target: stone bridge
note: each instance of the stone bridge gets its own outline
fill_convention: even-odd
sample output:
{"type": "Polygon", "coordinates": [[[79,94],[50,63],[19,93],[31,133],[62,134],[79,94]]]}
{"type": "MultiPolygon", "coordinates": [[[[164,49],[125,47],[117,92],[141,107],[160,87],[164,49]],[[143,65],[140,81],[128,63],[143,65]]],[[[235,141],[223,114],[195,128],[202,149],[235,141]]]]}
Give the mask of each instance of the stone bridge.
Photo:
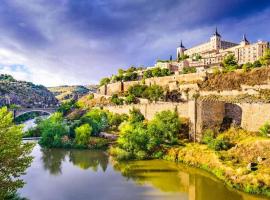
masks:
{"type": "Polygon", "coordinates": [[[49,114],[49,115],[55,112],[56,112],[57,108],[23,108],[21,109],[13,110],[13,114],[14,118],[18,117],[24,114],[34,112],[40,112],[49,114]]]}

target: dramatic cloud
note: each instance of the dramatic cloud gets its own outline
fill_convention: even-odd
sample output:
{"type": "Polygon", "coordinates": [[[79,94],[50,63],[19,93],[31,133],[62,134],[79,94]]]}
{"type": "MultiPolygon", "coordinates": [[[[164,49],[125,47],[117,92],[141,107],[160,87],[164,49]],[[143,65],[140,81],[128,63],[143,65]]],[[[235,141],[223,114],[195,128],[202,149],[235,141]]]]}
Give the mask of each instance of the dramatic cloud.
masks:
{"type": "Polygon", "coordinates": [[[251,0],[232,0],[222,1],[200,0],[138,0],[134,1],[130,0],[2,0],[0,8],[0,73],[8,73],[13,75],[17,78],[26,80],[45,85],[74,84],[82,84],[97,83],[100,78],[115,73],[118,68],[125,68],[131,65],[153,65],[158,58],[167,59],[171,55],[175,55],[175,50],[181,39],[185,42],[183,43],[188,47],[206,40],[217,25],[224,39],[236,41],[240,41],[242,33],[246,33],[251,40],[255,41],[259,39],[270,40],[269,32],[270,28],[270,0],[262,0],[258,3],[251,0]]]}

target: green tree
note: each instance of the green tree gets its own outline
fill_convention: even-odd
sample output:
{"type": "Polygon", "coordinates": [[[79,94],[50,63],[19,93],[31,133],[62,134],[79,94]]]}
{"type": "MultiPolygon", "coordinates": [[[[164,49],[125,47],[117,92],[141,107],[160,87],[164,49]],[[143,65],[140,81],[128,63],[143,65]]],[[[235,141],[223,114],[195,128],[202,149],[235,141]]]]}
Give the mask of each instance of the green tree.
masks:
{"type": "Polygon", "coordinates": [[[244,71],[248,71],[254,68],[253,64],[249,62],[247,63],[245,63],[242,67],[242,68],[244,71]]]}
{"type": "Polygon", "coordinates": [[[178,58],[178,61],[187,60],[185,59],[189,58],[189,56],[184,54],[178,58]]]}
{"type": "Polygon", "coordinates": [[[256,60],[256,62],[255,60],[253,64],[254,68],[258,68],[262,66],[261,62],[258,60],[256,60]]]}
{"type": "Polygon", "coordinates": [[[138,102],[138,101],[135,95],[131,94],[127,95],[129,96],[126,96],[125,100],[126,104],[134,104],[138,102]]]}
{"type": "Polygon", "coordinates": [[[100,81],[100,86],[102,86],[110,83],[110,78],[102,78],[100,81]]]}
{"type": "Polygon", "coordinates": [[[270,64],[270,49],[268,48],[265,52],[263,56],[260,60],[262,64],[262,65],[267,66],[269,66],[270,64]]]}
{"type": "Polygon", "coordinates": [[[107,111],[101,110],[103,109],[95,108],[85,114],[81,119],[82,123],[88,123],[92,128],[93,129],[92,132],[94,135],[98,135],[100,132],[105,130],[109,127],[109,123],[107,111]]]}
{"type": "Polygon", "coordinates": [[[49,118],[42,121],[38,125],[38,129],[40,130],[41,134],[41,138],[39,142],[42,146],[53,147],[61,147],[62,145],[62,137],[69,134],[69,128],[64,121],[63,115],[61,113],[57,112],[50,117],[49,118]]]}
{"type": "Polygon", "coordinates": [[[177,142],[177,138],[179,133],[180,133],[181,123],[177,113],[176,112],[168,111],[162,111],[158,113],[157,113],[152,121],[149,122],[148,127],[148,131],[151,136],[151,143],[152,147],[163,143],[167,143],[172,144],[176,142],[177,142]]]}
{"type": "Polygon", "coordinates": [[[197,69],[196,71],[196,67],[184,67],[182,71],[183,74],[196,73],[197,69]]]}
{"type": "Polygon", "coordinates": [[[75,140],[78,145],[87,145],[89,141],[92,131],[92,127],[88,124],[84,124],[80,126],[75,129],[75,140]]]}
{"type": "Polygon", "coordinates": [[[33,147],[32,143],[24,143],[22,140],[23,133],[22,132],[22,126],[18,126],[13,123],[12,113],[8,112],[7,108],[5,107],[0,109],[0,199],[7,199],[15,193],[17,189],[23,187],[24,183],[19,177],[24,174],[25,170],[29,167],[32,161],[32,157],[29,155],[33,147]]]}
{"type": "Polygon", "coordinates": [[[146,70],[145,72],[144,70],[143,77],[144,78],[149,78],[153,77],[152,72],[152,70],[146,70]]]}
{"type": "Polygon", "coordinates": [[[162,96],[163,98],[164,91],[161,86],[157,85],[153,85],[149,87],[144,91],[143,96],[144,97],[151,101],[157,101],[161,99],[162,96]]]}
{"type": "Polygon", "coordinates": [[[161,76],[167,76],[171,75],[171,71],[169,69],[165,68],[161,69],[161,76]]]}
{"type": "Polygon", "coordinates": [[[130,110],[129,113],[129,119],[128,121],[133,124],[140,123],[138,122],[143,122],[145,118],[143,114],[141,113],[139,109],[134,108],[130,110]]]}
{"type": "Polygon", "coordinates": [[[119,98],[117,94],[113,94],[110,100],[113,104],[118,105],[123,105],[124,100],[121,98],[119,98]]]}
{"type": "Polygon", "coordinates": [[[147,87],[146,85],[136,84],[137,85],[130,86],[128,89],[128,94],[133,95],[136,97],[142,97],[142,96],[144,92],[147,88],[147,87]]]}
{"type": "Polygon", "coordinates": [[[155,68],[153,68],[152,71],[152,76],[156,77],[160,77],[162,75],[161,68],[157,67],[155,68]]]}
{"type": "Polygon", "coordinates": [[[232,71],[236,70],[238,68],[238,64],[234,55],[235,54],[230,54],[228,55],[224,58],[224,59],[222,63],[225,69],[225,71],[229,72],[232,71]]]}

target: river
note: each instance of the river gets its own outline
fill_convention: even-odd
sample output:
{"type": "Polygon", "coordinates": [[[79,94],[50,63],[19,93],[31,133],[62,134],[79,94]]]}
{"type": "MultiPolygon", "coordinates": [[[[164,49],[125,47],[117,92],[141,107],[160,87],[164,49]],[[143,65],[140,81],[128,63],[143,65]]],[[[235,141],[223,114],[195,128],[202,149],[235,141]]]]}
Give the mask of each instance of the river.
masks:
{"type": "Polygon", "coordinates": [[[20,195],[31,200],[132,200],[229,200],[264,200],[265,198],[249,195],[244,193],[229,189],[221,182],[207,173],[201,170],[187,167],[183,165],[165,161],[158,160],[115,163],[104,151],[76,150],[54,149],[43,149],[37,144],[31,153],[34,157],[32,165],[28,168],[27,173],[23,177],[27,184],[23,188],[19,190],[20,195]]]}

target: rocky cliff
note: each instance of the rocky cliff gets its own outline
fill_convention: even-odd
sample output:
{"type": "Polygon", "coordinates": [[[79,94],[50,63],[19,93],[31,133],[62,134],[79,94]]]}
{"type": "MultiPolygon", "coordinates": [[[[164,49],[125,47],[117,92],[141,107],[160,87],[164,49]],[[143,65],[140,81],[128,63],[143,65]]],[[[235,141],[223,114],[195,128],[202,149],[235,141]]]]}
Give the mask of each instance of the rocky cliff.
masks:
{"type": "Polygon", "coordinates": [[[22,81],[15,80],[12,76],[0,74],[0,106],[15,104],[25,108],[38,107],[53,107],[57,105],[58,101],[52,93],[45,87],[41,85],[36,85],[30,82],[22,81]]]}

